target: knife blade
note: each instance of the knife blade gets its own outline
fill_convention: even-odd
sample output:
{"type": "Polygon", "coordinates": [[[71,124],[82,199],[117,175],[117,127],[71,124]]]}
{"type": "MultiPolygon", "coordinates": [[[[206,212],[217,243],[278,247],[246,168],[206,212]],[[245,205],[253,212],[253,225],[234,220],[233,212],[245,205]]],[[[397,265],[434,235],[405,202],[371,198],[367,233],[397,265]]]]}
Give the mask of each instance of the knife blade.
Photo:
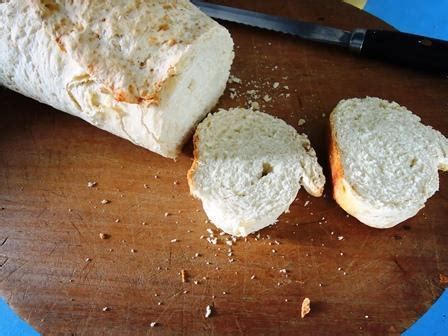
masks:
{"type": "Polygon", "coordinates": [[[288,34],[307,40],[329,44],[345,48],[360,55],[431,71],[444,75],[448,74],[448,42],[428,37],[395,31],[373,30],[359,28],[349,31],[304,21],[294,20],[283,17],[211,3],[199,0],[195,0],[191,2],[200,8],[204,13],[216,19],[237,23],[288,34]]]}

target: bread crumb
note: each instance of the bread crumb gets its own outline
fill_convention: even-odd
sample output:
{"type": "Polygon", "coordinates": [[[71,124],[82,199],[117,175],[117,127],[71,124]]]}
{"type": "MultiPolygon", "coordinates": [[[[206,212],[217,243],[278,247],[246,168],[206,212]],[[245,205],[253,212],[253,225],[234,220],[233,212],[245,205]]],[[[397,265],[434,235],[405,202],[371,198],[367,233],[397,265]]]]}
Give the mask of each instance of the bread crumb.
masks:
{"type": "Polygon", "coordinates": [[[102,239],[106,239],[110,238],[110,235],[106,233],[99,233],[99,237],[102,239]]]}
{"type": "Polygon", "coordinates": [[[243,81],[239,78],[231,74],[229,77],[228,82],[229,84],[234,83],[241,84],[242,82],[243,81]]]}
{"type": "Polygon", "coordinates": [[[284,86],[282,87],[286,90],[289,90],[289,86],[284,86]]]}
{"type": "Polygon", "coordinates": [[[209,318],[212,314],[212,307],[211,305],[207,305],[206,307],[205,314],[205,318],[209,318]]]}
{"type": "Polygon", "coordinates": [[[158,324],[157,322],[151,322],[150,325],[151,328],[153,328],[159,325],[158,324]]]}
{"type": "Polygon", "coordinates": [[[279,82],[274,82],[273,85],[274,90],[275,89],[279,87],[280,83],[279,85],[279,82]]]}
{"type": "Polygon", "coordinates": [[[103,312],[110,311],[110,308],[106,306],[102,308],[102,310],[103,312]]]}
{"type": "Polygon", "coordinates": [[[256,278],[255,275],[252,275],[250,279],[253,280],[256,278]]]}
{"type": "Polygon", "coordinates": [[[270,102],[272,99],[267,93],[263,98],[264,101],[266,102],[270,102]]]}
{"type": "Polygon", "coordinates": [[[173,239],[169,242],[174,243],[178,242],[178,240],[177,239],[173,239]]]}
{"type": "Polygon", "coordinates": [[[251,109],[255,110],[259,110],[260,108],[260,107],[259,103],[255,101],[256,102],[251,102],[251,109]]]}
{"type": "Polygon", "coordinates": [[[188,282],[188,277],[187,279],[188,275],[187,272],[185,270],[181,270],[180,273],[180,277],[181,275],[182,282],[188,282]]]}
{"type": "Polygon", "coordinates": [[[305,124],[307,122],[303,119],[299,119],[298,122],[298,126],[301,126],[305,124]]]}
{"type": "Polygon", "coordinates": [[[87,183],[87,187],[91,188],[96,187],[97,183],[96,181],[90,181],[87,183]]]}
{"type": "Polygon", "coordinates": [[[344,236],[339,236],[336,238],[340,241],[344,239],[344,236]]]}
{"type": "Polygon", "coordinates": [[[131,253],[136,253],[137,251],[138,250],[132,249],[131,248],[131,253]]]}
{"type": "Polygon", "coordinates": [[[309,314],[311,310],[310,307],[310,300],[309,298],[305,298],[302,303],[301,308],[301,317],[302,319],[307,315],[309,314]]]}
{"type": "Polygon", "coordinates": [[[90,258],[87,258],[86,257],[85,262],[89,262],[93,259],[90,258]]]}
{"type": "Polygon", "coordinates": [[[103,205],[110,203],[110,200],[104,199],[101,201],[102,206],[103,205]]]}

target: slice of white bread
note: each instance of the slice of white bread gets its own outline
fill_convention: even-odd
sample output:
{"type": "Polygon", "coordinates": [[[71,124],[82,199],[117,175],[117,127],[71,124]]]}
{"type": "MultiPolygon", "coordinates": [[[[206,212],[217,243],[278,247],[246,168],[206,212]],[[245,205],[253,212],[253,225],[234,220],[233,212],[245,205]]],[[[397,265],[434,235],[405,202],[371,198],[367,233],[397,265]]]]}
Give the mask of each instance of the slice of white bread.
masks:
{"type": "Polygon", "coordinates": [[[439,132],[420,123],[420,118],[405,108],[395,103],[376,98],[368,97],[364,99],[355,98],[341,101],[333,111],[330,117],[331,138],[330,145],[330,162],[331,166],[334,198],[344,210],[365,224],[378,228],[389,228],[415,215],[424,205],[427,199],[439,189],[438,169],[446,171],[448,167],[448,140],[439,132]]]}
{"type": "Polygon", "coordinates": [[[152,1],[102,0],[71,1],[67,0],[36,0],[32,1],[0,1],[0,84],[29,97],[81,118],[94,125],[166,157],[176,157],[185,141],[189,139],[196,125],[213,107],[224,90],[233,58],[233,40],[227,30],[202,12],[188,0],[156,0],[152,1]]]}
{"type": "Polygon", "coordinates": [[[282,120],[264,113],[240,108],[221,110],[215,114],[211,114],[197,127],[194,137],[194,162],[188,173],[188,181],[192,195],[202,200],[203,207],[209,219],[219,228],[229,234],[236,236],[245,236],[276,222],[277,218],[286,211],[294,200],[302,184],[312,196],[322,196],[325,178],[307,136],[298,134],[295,129],[282,120]]]}

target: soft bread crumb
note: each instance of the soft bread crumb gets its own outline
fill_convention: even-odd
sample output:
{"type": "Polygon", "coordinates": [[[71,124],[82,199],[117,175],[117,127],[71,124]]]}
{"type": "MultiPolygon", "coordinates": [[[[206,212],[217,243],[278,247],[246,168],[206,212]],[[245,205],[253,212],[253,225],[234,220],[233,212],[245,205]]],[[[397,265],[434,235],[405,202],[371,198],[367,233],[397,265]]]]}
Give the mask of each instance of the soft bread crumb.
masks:
{"type": "Polygon", "coordinates": [[[305,298],[302,303],[301,308],[301,317],[302,319],[307,315],[309,314],[311,310],[310,305],[310,300],[309,298],[305,298]]]}

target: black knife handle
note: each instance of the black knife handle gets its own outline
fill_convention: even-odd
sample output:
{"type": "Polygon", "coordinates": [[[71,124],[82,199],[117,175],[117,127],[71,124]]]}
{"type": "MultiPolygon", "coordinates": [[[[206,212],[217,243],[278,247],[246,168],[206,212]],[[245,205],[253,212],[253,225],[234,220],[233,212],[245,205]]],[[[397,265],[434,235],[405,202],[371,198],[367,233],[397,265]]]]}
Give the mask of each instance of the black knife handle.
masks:
{"type": "Polygon", "coordinates": [[[361,55],[367,56],[421,69],[433,71],[444,75],[448,75],[448,42],[442,40],[416,35],[405,33],[391,31],[373,30],[366,30],[365,35],[360,50],[361,55]]]}

